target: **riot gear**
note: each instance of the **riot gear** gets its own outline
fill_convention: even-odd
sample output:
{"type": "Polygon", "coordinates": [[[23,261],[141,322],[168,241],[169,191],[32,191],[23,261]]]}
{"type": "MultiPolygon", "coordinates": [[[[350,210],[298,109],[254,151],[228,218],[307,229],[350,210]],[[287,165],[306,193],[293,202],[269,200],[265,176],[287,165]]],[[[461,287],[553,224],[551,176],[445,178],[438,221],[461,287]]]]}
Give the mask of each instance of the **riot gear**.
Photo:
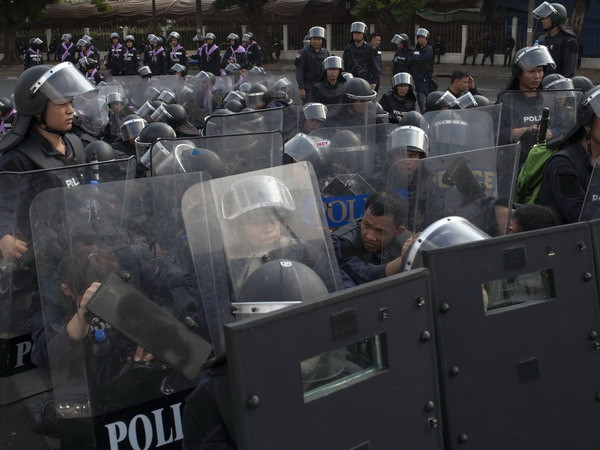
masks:
{"type": "Polygon", "coordinates": [[[585,93],[584,97],[581,99],[577,113],[577,126],[579,127],[589,125],[594,116],[600,117],[600,86],[596,86],[585,93]]]}
{"type": "Polygon", "coordinates": [[[260,83],[256,83],[251,86],[247,93],[246,98],[246,105],[249,107],[254,109],[259,108],[264,108],[269,100],[269,92],[267,87],[260,83]],[[264,103],[264,105],[261,104],[264,103]]]}
{"type": "Polygon", "coordinates": [[[392,79],[392,87],[394,90],[397,86],[402,85],[409,85],[414,92],[415,87],[414,82],[414,81],[411,75],[408,73],[401,72],[394,75],[392,79]]]}
{"type": "Polygon", "coordinates": [[[139,68],[137,72],[143,78],[151,77],[152,76],[152,72],[149,66],[145,65],[139,68]]]}
{"type": "Polygon", "coordinates": [[[187,68],[183,65],[179,63],[175,63],[169,70],[169,74],[173,75],[174,74],[179,74],[183,76],[187,75],[187,68]]]}
{"type": "Polygon", "coordinates": [[[179,33],[178,33],[174,31],[170,33],[167,38],[167,41],[169,41],[172,39],[176,39],[174,40],[180,41],[181,38],[179,33]]]}
{"type": "Polygon", "coordinates": [[[198,34],[194,36],[192,40],[198,44],[198,45],[204,42],[205,42],[205,37],[201,35],[198,34]]]}
{"type": "Polygon", "coordinates": [[[158,96],[157,100],[165,103],[168,104],[176,103],[177,99],[174,93],[168,90],[163,90],[159,96],[158,96]]]}
{"type": "Polygon", "coordinates": [[[273,86],[273,90],[278,91],[283,91],[287,92],[287,90],[293,85],[286,79],[288,78],[281,78],[275,82],[273,86]]]}
{"type": "Polygon", "coordinates": [[[125,100],[123,94],[120,92],[112,92],[106,96],[106,104],[110,107],[113,103],[118,102],[124,104],[125,100]]]}
{"type": "Polygon", "coordinates": [[[548,17],[550,17],[553,26],[561,24],[566,23],[567,19],[567,13],[566,8],[562,5],[558,3],[549,3],[545,1],[539,6],[532,11],[532,14],[535,19],[542,19],[548,17]]]}
{"type": "Polygon", "coordinates": [[[345,95],[346,97],[346,103],[350,103],[354,100],[372,100],[377,94],[373,90],[368,82],[362,78],[354,78],[347,82],[346,85],[345,95]]]}
{"type": "Polygon", "coordinates": [[[207,33],[205,37],[206,40],[211,40],[215,41],[217,38],[215,34],[211,33],[207,33]]]}
{"type": "Polygon", "coordinates": [[[469,93],[471,92],[467,92],[460,96],[456,99],[455,108],[465,109],[473,107],[481,106],[483,105],[479,105],[473,94],[469,93]]]}
{"type": "Polygon", "coordinates": [[[240,100],[234,99],[227,101],[224,104],[225,108],[230,111],[235,113],[240,112],[244,109],[244,105],[242,104],[240,100]]]}
{"type": "Polygon", "coordinates": [[[147,121],[139,115],[128,115],[124,120],[120,128],[121,139],[124,141],[127,141],[133,138],[137,138],[140,134],[143,129],[148,125],[147,121]]]}
{"type": "Polygon", "coordinates": [[[111,32],[110,39],[119,39],[120,37],[118,33],[114,32],[112,34],[111,32]]]}
{"type": "Polygon", "coordinates": [[[410,111],[403,116],[402,125],[405,126],[412,125],[420,128],[427,132],[428,132],[429,128],[429,124],[428,123],[420,112],[416,111],[410,111]]]}
{"type": "Polygon", "coordinates": [[[29,40],[29,44],[30,44],[32,48],[37,49],[43,42],[41,39],[37,38],[32,38],[29,40]]]}
{"type": "Polygon", "coordinates": [[[66,33],[62,35],[61,40],[64,41],[72,41],[72,35],[68,33],[66,33]]]}
{"type": "Polygon", "coordinates": [[[162,139],[175,138],[176,134],[172,127],[171,127],[165,123],[159,122],[149,124],[143,129],[135,141],[136,153],[141,162],[141,159],[157,140],[162,139]]]}
{"type": "Polygon", "coordinates": [[[225,164],[221,157],[216,153],[208,149],[202,148],[198,148],[185,144],[179,144],[173,151],[176,162],[176,173],[193,172],[205,172],[209,174],[212,179],[219,178],[225,176],[225,164]]]}
{"type": "Polygon", "coordinates": [[[353,79],[354,77],[351,73],[347,72],[342,72],[341,75],[344,79],[347,82],[353,79]]]}
{"type": "Polygon", "coordinates": [[[96,68],[97,64],[97,62],[92,58],[88,57],[84,57],[79,60],[79,64],[82,69],[86,71],[90,69],[92,69],[96,68]]]}
{"type": "Polygon", "coordinates": [[[170,104],[165,107],[165,109],[168,114],[167,118],[164,121],[174,129],[186,123],[188,119],[188,114],[184,107],[178,104],[170,104]]]}
{"type": "Polygon", "coordinates": [[[581,90],[584,94],[590,89],[594,87],[594,85],[589,78],[588,78],[584,76],[575,76],[570,79],[573,83],[575,89],[581,90]]]}
{"type": "Polygon", "coordinates": [[[429,39],[430,34],[427,29],[423,28],[419,28],[416,33],[416,37],[418,38],[418,37],[422,36],[428,39],[429,39]]]}
{"type": "Polygon", "coordinates": [[[326,36],[324,27],[316,26],[309,29],[309,39],[314,38],[320,38],[325,39],[326,36]]]}
{"type": "Polygon", "coordinates": [[[132,35],[130,34],[125,36],[125,42],[131,41],[131,42],[135,43],[135,37],[132,35]]]}
{"type": "Polygon", "coordinates": [[[327,116],[327,110],[328,112],[327,106],[320,103],[307,103],[303,108],[303,113],[306,120],[317,120],[322,121],[326,120],[327,116]]]}
{"type": "Polygon", "coordinates": [[[387,149],[388,153],[410,151],[421,153],[426,158],[429,154],[429,139],[424,130],[416,126],[408,125],[402,125],[391,132],[387,139],[387,149]]]}
{"type": "Polygon", "coordinates": [[[94,162],[94,155],[97,162],[108,161],[116,159],[116,153],[113,147],[109,144],[103,141],[94,141],[86,146],[84,150],[86,154],[86,162],[94,162]]]}
{"type": "Polygon", "coordinates": [[[311,137],[303,133],[299,133],[284,144],[284,153],[290,157],[295,161],[305,161],[311,163],[318,177],[323,176],[326,169],[326,159],[323,153],[323,149],[317,146],[315,140],[311,137]]]}
{"type": "Polygon", "coordinates": [[[489,106],[491,104],[488,98],[482,95],[476,94],[473,96],[476,103],[477,103],[476,107],[489,106]]]}
{"type": "Polygon", "coordinates": [[[526,71],[539,66],[550,66],[556,69],[556,65],[547,47],[538,45],[531,46],[520,49],[516,54],[511,67],[512,75],[516,77],[518,75],[523,71],[526,71]]]}
{"type": "Polygon", "coordinates": [[[304,48],[306,48],[310,43],[310,37],[308,34],[304,36],[303,41],[304,48]]]}
{"type": "Polygon", "coordinates": [[[553,73],[545,76],[542,80],[541,85],[543,90],[574,90],[575,88],[573,83],[571,79],[565,77],[557,73],[553,73]]]}
{"type": "Polygon", "coordinates": [[[449,91],[444,92],[438,91],[433,91],[427,95],[426,104],[426,111],[431,111],[440,110],[443,108],[452,108],[456,103],[456,97],[449,91]]]}
{"type": "Polygon", "coordinates": [[[377,123],[388,123],[388,113],[384,108],[379,102],[375,102],[376,109],[377,123]]]}
{"type": "Polygon", "coordinates": [[[230,33],[227,37],[227,41],[235,40],[238,44],[240,40],[239,35],[238,35],[234,33],[230,33]]]}
{"type": "Polygon", "coordinates": [[[145,119],[149,118],[156,110],[156,109],[152,104],[152,102],[148,101],[147,101],[139,108],[138,113],[138,115],[145,119]]]}
{"type": "Polygon", "coordinates": [[[326,58],[325,58],[323,62],[324,70],[333,69],[338,69],[343,72],[343,61],[341,57],[337,56],[330,56],[326,58]]]}
{"type": "Polygon", "coordinates": [[[0,116],[3,116],[9,113],[13,110],[13,106],[12,101],[8,98],[0,98],[0,116]]]}
{"type": "Polygon", "coordinates": [[[367,27],[365,23],[361,22],[353,22],[351,26],[350,34],[351,33],[363,33],[365,36],[366,34],[367,27]]]}

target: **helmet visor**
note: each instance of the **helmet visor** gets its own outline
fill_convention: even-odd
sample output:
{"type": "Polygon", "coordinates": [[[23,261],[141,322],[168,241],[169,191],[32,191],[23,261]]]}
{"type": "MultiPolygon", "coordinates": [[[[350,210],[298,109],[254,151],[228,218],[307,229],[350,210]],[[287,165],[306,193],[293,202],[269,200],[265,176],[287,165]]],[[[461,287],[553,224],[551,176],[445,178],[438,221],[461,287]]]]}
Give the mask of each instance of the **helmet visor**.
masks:
{"type": "Polygon", "coordinates": [[[582,101],[580,105],[580,109],[588,107],[591,108],[596,116],[600,117],[600,90],[594,89],[594,92],[592,92],[582,101]]]}
{"type": "Polygon", "coordinates": [[[412,87],[414,90],[414,82],[412,77],[409,73],[401,72],[394,75],[392,81],[393,88],[394,88],[399,85],[408,85],[412,87]]]}
{"type": "Polygon", "coordinates": [[[464,109],[478,106],[477,102],[473,95],[469,92],[467,92],[459,97],[456,101],[456,105],[461,109],[464,109]]]}
{"type": "Polygon", "coordinates": [[[547,2],[543,2],[543,3],[532,11],[532,16],[536,19],[540,19],[545,18],[553,14],[557,15],[558,13],[556,9],[549,3],[547,2]]]}
{"type": "Polygon", "coordinates": [[[326,120],[328,111],[327,107],[323,104],[319,103],[309,103],[304,106],[303,109],[304,116],[306,120],[316,119],[317,120],[322,121],[326,120]]]}
{"type": "Polygon", "coordinates": [[[454,106],[456,104],[457,100],[455,96],[449,91],[447,91],[436,101],[435,105],[441,107],[446,107],[450,108],[454,106]]]}
{"type": "Polygon", "coordinates": [[[535,45],[524,49],[515,59],[514,63],[519,65],[523,71],[526,71],[536,67],[549,65],[553,68],[557,67],[548,49],[548,47],[539,45],[535,45]]]}
{"type": "Polygon", "coordinates": [[[249,211],[261,208],[268,207],[293,211],[295,207],[294,201],[288,189],[281,180],[271,176],[265,175],[257,175],[246,178],[240,180],[231,185],[223,194],[221,202],[221,211],[224,218],[229,220],[234,219],[249,211]]]}
{"type": "Polygon", "coordinates": [[[120,128],[122,140],[127,141],[132,138],[137,138],[143,129],[147,125],[147,121],[141,118],[137,118],[139,119],[134,119],[128,120],[122,124],[121,128],[120,128]]]}
{"type": "Polygon", "coordinates": [[[82,96],[86,99],[91,99],[97,91],[97,88],[78,71],[74,65],[69,62],[63,62],[44,73],[34,84],[30,89],[31,94],[35,94],[38,91],[42,92],[48,99],[57,104],[64,104],[74,99],[75,97],[82,96]]]}
{"type": "Polygon", "coordinates": [[[336,69],[343,70],[343,61],[341,57],[337,56],[332,56],[325,58],[325,59],[323,63],[324,67],[325,70],[330,69],[336,69]]]}

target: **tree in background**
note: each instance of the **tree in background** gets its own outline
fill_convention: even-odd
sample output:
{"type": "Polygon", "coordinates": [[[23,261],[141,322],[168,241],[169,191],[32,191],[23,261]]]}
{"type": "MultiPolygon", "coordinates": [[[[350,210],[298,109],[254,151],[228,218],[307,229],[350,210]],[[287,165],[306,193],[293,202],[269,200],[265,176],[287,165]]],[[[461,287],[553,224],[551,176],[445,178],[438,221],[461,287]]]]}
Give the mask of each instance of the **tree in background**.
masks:
{"type": "Polygon", "coordinates": [[[264,20],[264,6],[268,0],[215,0],[212,5],[215,10],[220,11],[237,6],[248,20],[248,30],[256,36],[256,40],[263,50],[263,62],[266,63],[272,62],[272,55],[270,51],[272,43],[270,34],[267,26],[264,20]]]}
{"type": "Polygon", "coordinates": [[[571,16],[568,22],[570,26],[578,37],[580,37],[583,28],[584,20],[591,2],[591,0],[577,0],[575,7],[571,16]]]}
{"type": "MultiPolygon", "coordinates": [[[[371,20],[375,20],[389,29],[394,29],[398,23],[411,19],[414,14],[421,8],[422,0],[357,0],[353,10],[353,15],[363,22],[371,20]]],[[[406,34],[412,35],[412,30],[406,34]]],[[[406,31],[397,31],[401,33],[406,31]]]]}

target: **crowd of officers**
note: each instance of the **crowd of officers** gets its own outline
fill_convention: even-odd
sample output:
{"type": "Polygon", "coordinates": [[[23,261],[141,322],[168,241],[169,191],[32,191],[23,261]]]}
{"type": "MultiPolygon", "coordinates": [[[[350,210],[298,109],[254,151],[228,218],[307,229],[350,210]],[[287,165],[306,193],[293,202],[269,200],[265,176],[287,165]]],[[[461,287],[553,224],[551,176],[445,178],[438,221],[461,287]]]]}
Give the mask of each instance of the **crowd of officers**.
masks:
{"type": "MultiPolygon", "coordinates": [[[[37,37],[31,43],[26,69],[17,82],[14,99],[0,98],[0,131],[4,136],[0,144],[0,171],[31,171],[89,162],[101,157],[106,160],[134,155],[143,160],[158,139],[201,136],[205,117],[243,113],[279,107],[291,111],[293,105],[302,112],[297,127],[284,128],[288,161],[303,159],[293,152],[294,143],[320,128],[333,126],[348,134],[346,128],[363,123],[366,115],[373,114],[373,122],[398,125],[385,139],[390,147],[399,134],[408,145],[404,157],[417,160],[429,157],[428,128],[422,114],[447,109],[459,110],[489,106],[489,100],[478,93],[473,78],[463,71],[454,71],[448,89],[438,90],[433,77],[434,52],[429,43],[430,33],[422,27],[416,33],[415,47],[404,32],[391,38],[398,47],[393,59],[392,89],[375,102],[381,75],[380,35],[371,36],[368,44],[366,25],[356,21],[350,28],[351,39],[341,56],[331,56],[324,47],[325,31],[323,27],[310,27],[305,46],[296,56],[296,88],[284,77],[269,85],[266,72],[261,68],[262,52],[252,33],[227,36],[228,48],[222,53],[212,32],[194,39],[200,72],[193,77],[187,73],[188,54],[177,31],[168,34],[165,48],[162,38],[151,34],[138,50],[134,36],[128,35],[123,46],[115,32],[104,64],[114,86],[119,84],[119,76],[138,76],[145,80],[170,73],[194,88],[191,96],[162,90],[142,104],[133,104],[125,92],[116,91],[105,98],[110,121],[101,135],[86,127],[86,120],[73,107],[73,98],[86,90],[69,63],[79,66],[82,81],[110,86],[100,71],[100,56],[87,35],[76,42],[66,33],[57,51],[61,64],[54,69],[43,65],[37,37]],[[51,70],[64,71],[79,88],[53,96],[35,86],[48,78],[51,70]],[[230,90],[217,89],[217,76],[231,80],[230,90]],[[332,104],[348,107],[337,110],[332,104]]],[[[572,129],[562,132],[552,157],[547,161],[537,205],[516,209],[509,231],[515,232],[579,220],[587,186],[600,150],[600,89],[583,77],[573,77],[572,65],[577,53],[562,5],[545,2],[534,11],[547,32],[535,46],[519,49],[511,63],[511,76],[502,92],[515,92],[534,105],[537,92],[545,90],[584,91],[572,129]]],[[[332,235],[339,263],[349,285],[364,283],[402,270],[401,257],[412,241],[405,233],[408,224],[399,222],[405,213],[390,214],[392,210],[405,208],[396,192],[379,193],[369,200],[363,220],[332,235]],[[386,263],[381,261],[387,247],[389,255],[386,263]]],[[[511,111],[508,105],[502,116],[511,118],[507,136],[501,135],[499,145],[521,141],[521,165],[526,163],[531,146],[527,141],[529,134],[538,135],[539,119],[529,124],[522,112],[531,113],[530,109],[511,111]]],[[[6,260],[19,259],[30,245],[7,233],[0,238],[0,250],[6,260]]],[[[544,139],[549,143],[559,132],[550,126],[544,139]]],[[[138,176],[152,175],[150,166],[139,166],[138,176]]]]}

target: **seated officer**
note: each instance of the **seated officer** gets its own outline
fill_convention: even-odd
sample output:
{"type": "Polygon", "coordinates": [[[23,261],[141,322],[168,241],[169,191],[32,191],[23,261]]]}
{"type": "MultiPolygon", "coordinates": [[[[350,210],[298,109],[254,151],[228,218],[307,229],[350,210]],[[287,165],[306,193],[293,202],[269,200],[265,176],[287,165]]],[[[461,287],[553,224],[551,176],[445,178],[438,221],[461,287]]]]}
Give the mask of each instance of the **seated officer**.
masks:
{"type": "Polygon", "coordinates": [[[363,217],[356,223],[349,224],[335,231],[332,235],[332,240],[340,268],[350,276],[357,285],[398,273],[402,270],[402,255],[405,249],[412,243],[412,239],[407,239],[409,233],[405,231],[404,223],[408,214],[406,201],[397,194],[392,192],[379,192],[370,196],[366,201],[363,217]]]}

